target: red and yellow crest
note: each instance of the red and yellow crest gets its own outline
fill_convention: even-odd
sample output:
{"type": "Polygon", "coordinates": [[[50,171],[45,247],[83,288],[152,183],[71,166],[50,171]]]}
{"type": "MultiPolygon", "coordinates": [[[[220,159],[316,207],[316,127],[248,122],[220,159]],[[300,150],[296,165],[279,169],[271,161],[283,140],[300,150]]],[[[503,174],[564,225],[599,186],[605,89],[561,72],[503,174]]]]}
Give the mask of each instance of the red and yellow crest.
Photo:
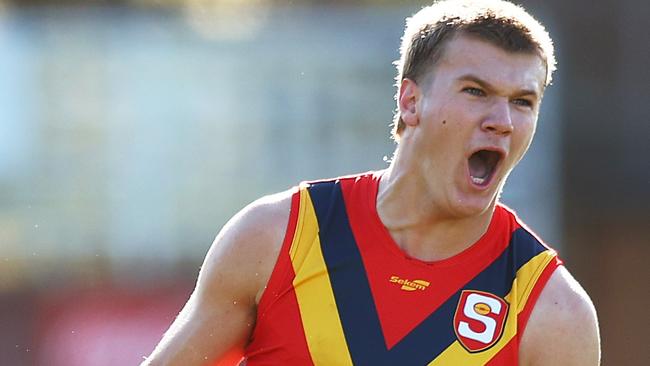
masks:
{"type": "Polygon", "coordinates": [[[468,290],[464,290],[461,294],[454,317],[454,330],[458,340],[466,350],[473,353],[483,351],[493,346],[501,337],[508,312],[508,303],[501,298],[493,294],[479,291],[468,290]]]}

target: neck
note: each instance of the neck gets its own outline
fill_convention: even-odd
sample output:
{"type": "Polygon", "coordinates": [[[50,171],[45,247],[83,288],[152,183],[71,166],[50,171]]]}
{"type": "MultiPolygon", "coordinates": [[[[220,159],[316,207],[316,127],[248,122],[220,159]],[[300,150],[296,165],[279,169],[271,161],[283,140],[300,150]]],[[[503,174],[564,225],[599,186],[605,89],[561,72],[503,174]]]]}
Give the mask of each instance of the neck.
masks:
{"type": "Polygon", "coordinates": [[[379,185],[376,205],[379,217],[399,247],[409,256],[425,261],[433,261],[445,259],[457,254],[470,247],[474,243],[487,231],[494,209],[496,200],[484,211],[475,215],[460,215],[456,214],[434,199],[434,193],[437,187],[432,187],[425,178],[427,174],[421,174],[424,168],[416,164],[406,165],[406,161],[417,161],[413,159],[401,159],[399,148],[391,164],[382,176],[379,185]]]}

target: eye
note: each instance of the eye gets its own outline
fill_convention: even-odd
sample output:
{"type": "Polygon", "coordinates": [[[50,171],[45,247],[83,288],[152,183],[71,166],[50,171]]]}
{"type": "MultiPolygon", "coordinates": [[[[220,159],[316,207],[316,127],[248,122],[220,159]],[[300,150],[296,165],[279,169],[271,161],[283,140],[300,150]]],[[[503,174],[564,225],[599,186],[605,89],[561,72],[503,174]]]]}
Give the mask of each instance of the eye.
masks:
{"type": "Polygon", "coordinates": [[[532,107],[533,105],[533,104],[530,100],[526,99],[518,98],[520,99],[515,99],[511,102],[514,103],[514,104],[526,107],[532,107]]]}
{"type": "Polygon", "coordinates": [[[470,87],[466,87],[462,89],[463,92],[476,96],[484,96],[486,95],[484,91],[478,88],[470,87]]]}

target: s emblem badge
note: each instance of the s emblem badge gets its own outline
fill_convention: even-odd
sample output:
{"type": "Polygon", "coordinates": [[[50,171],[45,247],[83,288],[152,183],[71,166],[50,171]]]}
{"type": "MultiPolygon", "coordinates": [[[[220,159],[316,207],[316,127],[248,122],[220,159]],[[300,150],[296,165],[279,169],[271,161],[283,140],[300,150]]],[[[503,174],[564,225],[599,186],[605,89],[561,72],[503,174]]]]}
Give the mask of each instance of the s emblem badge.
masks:
{"type": "Polygon", "coordinates": [[[468,290],[464,290],[461,294],[454,317],[454,330],[459,341],[466,350],[473,353],[485,350],[493,346],[500,338],[502,334],[508,312],[509,305],[505,300],[493,294],[479,291],[468,290]]]}

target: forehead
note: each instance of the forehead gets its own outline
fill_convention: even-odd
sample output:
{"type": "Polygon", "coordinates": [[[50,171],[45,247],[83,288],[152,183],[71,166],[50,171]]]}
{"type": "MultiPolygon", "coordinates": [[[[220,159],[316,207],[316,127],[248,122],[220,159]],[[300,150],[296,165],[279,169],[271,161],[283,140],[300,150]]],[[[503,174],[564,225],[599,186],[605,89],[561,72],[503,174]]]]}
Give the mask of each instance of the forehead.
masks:
{"type": "Polygon", "coordinates": [[[494,86],[506,90],[536,90],[539,96],[543,92],[546,75],[546,65],[539,55],[532,53],[520,53],[510,52],[488,42],[473,37],[461,35],[448,41],[444,49],[442,56],[434,68],[435,79],[456,79],[465,75],[472,75],[484,80],[494,86]]]}

